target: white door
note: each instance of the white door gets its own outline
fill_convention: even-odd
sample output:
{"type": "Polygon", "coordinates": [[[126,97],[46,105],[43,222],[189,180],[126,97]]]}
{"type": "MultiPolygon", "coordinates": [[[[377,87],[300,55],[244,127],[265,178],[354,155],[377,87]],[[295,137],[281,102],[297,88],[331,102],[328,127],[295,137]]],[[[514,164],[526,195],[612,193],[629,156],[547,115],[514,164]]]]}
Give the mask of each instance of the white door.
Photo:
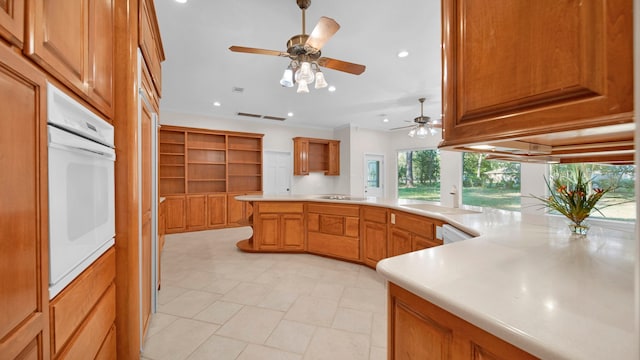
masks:
{"type": "Polygon", "coordinates": [[[264,182],[263,183],[264,194],[273,195],[285,195],[290,193],[292,170],[292,158],[291,153],[287,152],[265,151],[263,159],[264,166],[263,171],[264,182]]]}
{"type": "Polygon", "coordinates": [[[365,196],[379,197],[380,198],[384,197],[384,155],[379,155],[365,154],[365,174],[364,178],[365,182],[364,187],[365,196]]]}

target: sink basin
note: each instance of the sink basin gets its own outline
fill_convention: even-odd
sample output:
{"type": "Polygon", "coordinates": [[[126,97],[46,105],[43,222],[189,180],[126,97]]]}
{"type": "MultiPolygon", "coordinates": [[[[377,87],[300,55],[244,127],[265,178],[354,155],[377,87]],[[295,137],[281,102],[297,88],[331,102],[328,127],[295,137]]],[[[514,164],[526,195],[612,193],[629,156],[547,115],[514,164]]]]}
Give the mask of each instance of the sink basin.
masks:
{"type": "Polygon", "coordinates": [[[317,198],[322,199],[332,200],[353,201],[363,201],[368,199],[364,197],[358,197],[347,195],[322,195],[317,197],[317,198]]]}
{"type": "Polygon", "coordinates": [[[477,211],[457,208],[453,208],[436,205],[428,204],[405,204],[400,206],[402,206],[426,211],[444,214],[478,214],[482,212],[477,211]]]}

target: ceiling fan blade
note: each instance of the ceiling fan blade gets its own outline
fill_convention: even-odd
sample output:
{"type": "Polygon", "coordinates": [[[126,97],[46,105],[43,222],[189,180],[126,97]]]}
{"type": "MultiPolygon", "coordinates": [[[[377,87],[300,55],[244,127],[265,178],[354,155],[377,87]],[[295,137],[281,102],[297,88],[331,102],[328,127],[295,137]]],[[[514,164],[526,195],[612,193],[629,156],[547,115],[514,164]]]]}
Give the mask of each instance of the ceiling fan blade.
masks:
{"type": "Polygon", "coordinates": [[[248,53],[266,55],[286,57],[289,57],[289,53],[273,50],[262,49],[246,47],[238,46],[232,46],[228,48],[230,51],[235,52],[248,53]]]}
{"type": "Polygon", "coordinates": [[[408,125],[410,126],[405,126],[388,129],[391,131],[403,129],[406,129],[414,127],[416,125],[408,125]]]}
{"type": "Polygon", "coordinates": [[[339,30],[340,26],[335,20],[327,17],[322,16],[313,30],[306,42],[305,45],[309,46],[319,51],[329,39],[339,30]]]}
{"type": "Polygon", "coordinates": [[[324,57],[322,57],[317,60],[318,65],[328,68],[348,73],[356,75],[360,75],[365,71],[366,67],[362,65],[324,57]]]}

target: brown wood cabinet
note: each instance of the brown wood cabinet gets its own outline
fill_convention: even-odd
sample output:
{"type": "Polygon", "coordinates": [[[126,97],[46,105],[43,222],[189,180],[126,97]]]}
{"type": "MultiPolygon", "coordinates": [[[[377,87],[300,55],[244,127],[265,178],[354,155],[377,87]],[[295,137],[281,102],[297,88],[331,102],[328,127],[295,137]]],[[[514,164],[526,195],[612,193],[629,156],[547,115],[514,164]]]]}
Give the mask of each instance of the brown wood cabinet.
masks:
{"type": "Polygon", "coordinates": [[[0,208],[2,213],[0,219],[0,294],[0,357],[9,359],[20,358],[49,359],[48,238],[48,213],[47,172],[46,87],[45,76],[7,47],[0,43],[0,106],[3,112],[0,124],[0,208]]]}
{"type": "Polygon", "coordinates": [[[534,356],[508,343],[402,288],[393,283],[389,283],[388,312],[389,333],[388,338],[388,360],[407,359],[435,360],[446,359],[502,359],[506,360],[515,359],[536,359],[534,356]]]}
{"type": "Polygon", "coordinates": [[[307,205],[307,227],[308,233],[307,246],[307,250],[311,253],[330,256],[353,261],[360,261],[360,243],[359,232],[360,228],[359,205],[342,205],[323,203],[311,203],[307,205]]]}
{"type": "MultiPolygon", "coordinates": [[[[456,147],[464,149],[464,145],[498,142],[502,140],[517,139],[524,143],[549,146],[543,153],[560,157],[569,153],[592,151],[607,151],[603,144],[624,141],[628,143],[625,148],[633,153],[633,109],[632,0],[609,0],[601,2],[563,1],[548,0],[532,2],[523,1],[457,0],[444,0],[443,5],[443,98],[444,126],[442,147],[456,147]],[[574,147],[585,144],[593,146],[591,150],[574,147]]],[[[498,145],[494,152],[527,155],[527,148],[506,144],[503,149],[498,145]]]]}
{"type": "Polygon", "coordinates": [[[76,1],[54,0],[33,0],[33,16],[27,16],[27,34],[25,46],[25,53],[59,80],[89,102],[110,119],[113,114],[113,93],[114,5],[113,0],[80,0],[76,1]]]}
{"type": "Polygon", "coordinates": [[[24,36],[25,4],[25,0],[5,0],[0,3],[0,37],[4,38],[7,41],[19,47],[22,47],[24,36]]]}
{"type": "Polygon", "coordinates": [[[375,268],[377,262],[387,257],[387,243],[388,213],[387,209],[378,207],[362,206],[360,210],[361,228],[362,258],[365,265],[375,268]]]}
{"type": "Polygon", "coordinates": [[[442,241],[436,238],[436,226],[440,226],[443,224],[441,221],[399,211],[392,211],[390,216],[391,218],[389,231],[388,256],[395,256],[414,251],[434,246],[442,245],[442,241]]]}
{"type": "Polygon", "coordinates": [[[305,250],[305,236],[304,207],[303,203],[297,202],[259,202],[254,204],[254,211],[253,222],[254,224],[253,249],[260,251],[280,251],[284,252],[289,251],[299,252],[305,250]]]}
{"type": "Polygon", "coordinates": [[[167,196],[165,201],[166,205],[166,218],[165,222],[166,228],[166,233],[170,233],[183,232],[186,228],[186,201],[184,195],[178,195],[176,196],[167,196]]]}
{"type": "Polygon", "coordinates": [[[340,141],[336,140],[297,137],[293,138],[294,146],[294,175],[307,175],[311,172],[322,172],[326,175],[336,176],[340,174],[340,141]]]}
{"type": "Polygon", "coordinates": [[[167,232],[193,231],[231,226],[245,226],[251,211],[251,207],[234,199],[237,195],[260,194],[262,190],[262,134],[241,133],[169,126],[163,126],[160,131],[159,150],[159,191],[161,196],[171,196],[186,195],[186,210],[185,227],[172,227],[168,218],[167,232]]]}
{"type": "Polygon", "coordinates": [[[165,60],[165,56],[158,26],[153,0],[141,0],[139,4],[139,20],[138,24],[139,28],[138,34],[139,38],[139,46],[145,61],[149,69],[151,78],[158,95],[161,96],[161,62],[165,60]]]}

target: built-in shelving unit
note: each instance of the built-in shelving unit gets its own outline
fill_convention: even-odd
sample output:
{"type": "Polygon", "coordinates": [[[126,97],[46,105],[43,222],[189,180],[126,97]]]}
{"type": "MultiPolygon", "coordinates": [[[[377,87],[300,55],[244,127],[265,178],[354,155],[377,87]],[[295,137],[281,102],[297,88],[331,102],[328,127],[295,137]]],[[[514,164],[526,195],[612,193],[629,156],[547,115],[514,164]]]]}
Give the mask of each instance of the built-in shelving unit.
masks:
{"type": "Polygon", "coordinates": [[[167,228],[167,232],[177,232],[238,225],[237,216],[227,216],[231,212],[236,213],[233,196],[250,193],[254,194],[262,192],[262,134],[242,133],[170,126],[163,126],[160,131],[159,160],[159,188],[160,196],[171,197],[167,207],[168,223],[175,225],[167,228]]]}

